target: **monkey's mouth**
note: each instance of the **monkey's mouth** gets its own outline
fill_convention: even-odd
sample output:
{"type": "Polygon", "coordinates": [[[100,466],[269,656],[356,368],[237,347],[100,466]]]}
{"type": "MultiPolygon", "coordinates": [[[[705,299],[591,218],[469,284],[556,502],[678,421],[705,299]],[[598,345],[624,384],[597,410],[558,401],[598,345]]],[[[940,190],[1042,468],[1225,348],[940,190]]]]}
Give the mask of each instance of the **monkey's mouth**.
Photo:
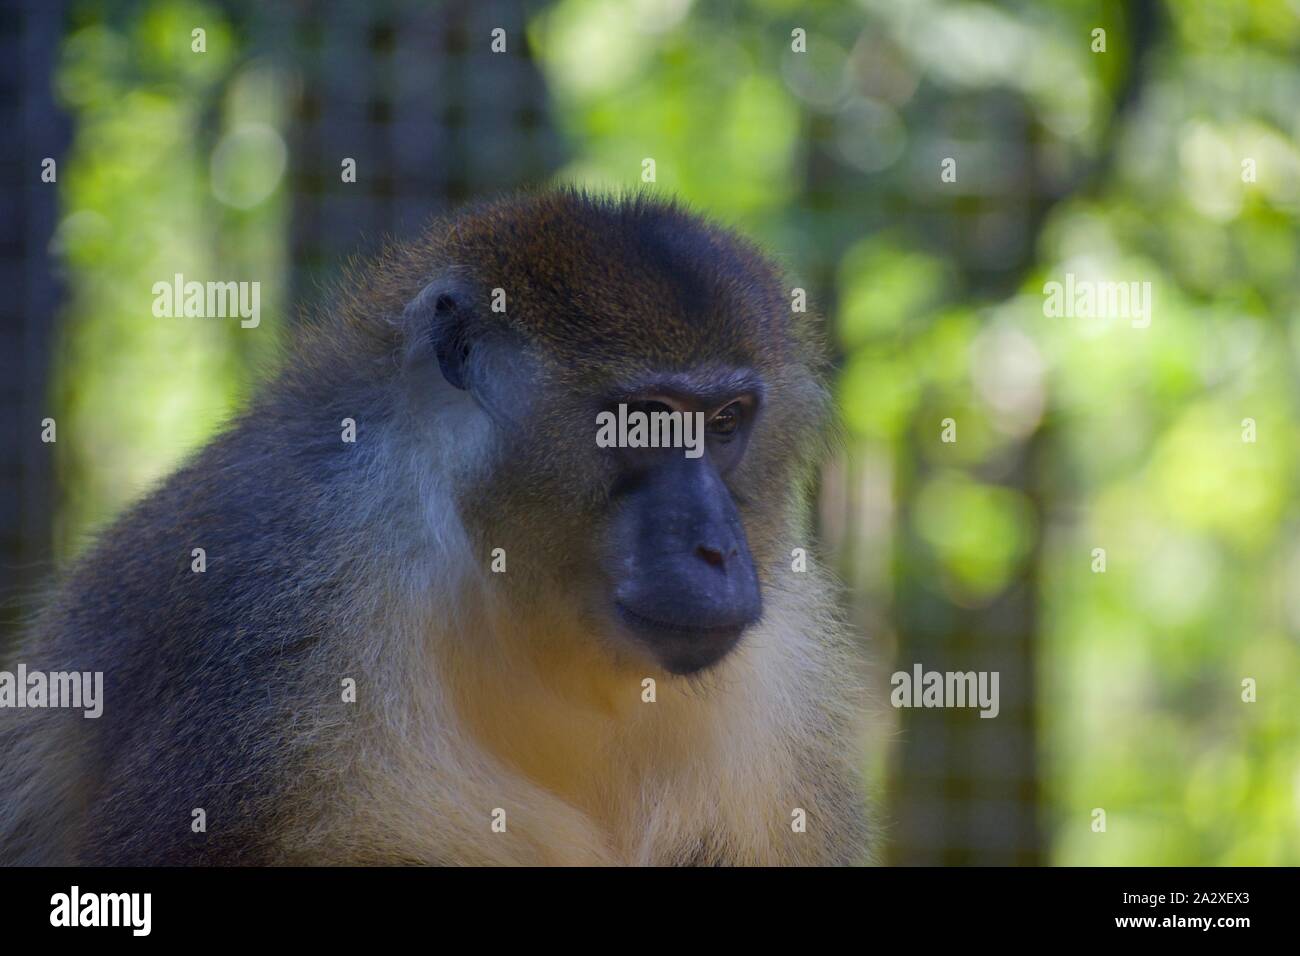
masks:
{"type": "Polygon", "coordinates": [[[654,619],[634,611],[622,602],[616,602],[616,606],[623,618],[638,627],[645,627],[689,635],[710,636],[734,636],[743,631],[747,624],[727,624],[712,626],[687,625],[654,619]]]}
{"type": "Polygon", "coordinates": [[[693,674],[719,662],[735,647],[743,633],[752,622],[701,623],[680,621],[667,621],[635,611],[622,602],[614,602],[619,618],[640,644],[647,648],[664,668],[675,675],[693,674]]]}

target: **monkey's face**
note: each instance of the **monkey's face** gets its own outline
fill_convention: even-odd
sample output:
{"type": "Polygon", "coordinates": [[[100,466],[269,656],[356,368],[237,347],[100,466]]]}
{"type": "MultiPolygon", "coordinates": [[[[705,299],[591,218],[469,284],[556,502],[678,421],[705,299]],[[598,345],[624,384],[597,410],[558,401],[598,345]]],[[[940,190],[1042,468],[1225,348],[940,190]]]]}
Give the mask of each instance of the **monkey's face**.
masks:
{"type": "MultiPolygon", "coordinates": [[[[532,589],[534,595],[561,594],[580,607],[591,631],[620,658],[650,663],[671,674],[690,675],[720,662],[763,615],[762,593],[747,523],[765,540],[772,531],[743,493],[773,478],[747,457],[763,416],[764,387],[756,373],[730,369],[723,373],[663,373],[588,394],[552,382],[535,388],[546,399],[534,405],[521,423],[503,429],[493,475],[469,505],[476,527],[492,529],[483,536],[484,548],[504,544],[514,563],[501,586],[532,589]]],[[[779,504],[768,502],[768,512],[780,512],[779,504]]]]}
{"type": "Polygon", "coordinates": [[[764,613],[760,581],[775,575],[781,540],[794,528],[800,478],[811,446],[804,436],[819,434],[825,408],[814,345],[797,324],[778,271],[745,243],[676,209],[649,203],[617,207],[563,195],[461,219],[439,253],[454,266],[408,302],[405,323],[413,351],[440,372],[442,395],[452,388],[486,415],[492,450],[486,475],[465,486],[460,508],[485,553],[504,547],[509,570],[492,580],[530,613],[541,604],[582,609],[578,632],[591,632],[620,658],[648,661],[673,674],[693,674],[722,660],[764,613]]]}

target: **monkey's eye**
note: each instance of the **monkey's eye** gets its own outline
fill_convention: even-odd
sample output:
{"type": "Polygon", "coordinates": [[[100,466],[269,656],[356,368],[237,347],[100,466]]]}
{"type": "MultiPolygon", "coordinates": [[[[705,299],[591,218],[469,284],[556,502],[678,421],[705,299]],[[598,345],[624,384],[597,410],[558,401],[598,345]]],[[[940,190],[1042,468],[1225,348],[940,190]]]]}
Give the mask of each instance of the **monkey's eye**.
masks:
{"type": "Polygon", "coordinates": [[[740,402],[734,402],[721,409],[708,423],[708,430],[711,435],[724,439],[732,437],[740,427],[742,412],[740,402]]]}

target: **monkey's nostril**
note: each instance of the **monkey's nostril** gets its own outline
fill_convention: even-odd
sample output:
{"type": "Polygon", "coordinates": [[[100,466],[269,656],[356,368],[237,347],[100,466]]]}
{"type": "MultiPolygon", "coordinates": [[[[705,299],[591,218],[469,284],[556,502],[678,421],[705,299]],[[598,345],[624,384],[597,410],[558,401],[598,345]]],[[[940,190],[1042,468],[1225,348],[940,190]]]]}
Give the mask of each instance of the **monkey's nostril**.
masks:
{"type": "Polygon", "coordinates": [[[696,554],[709,564],[720,567],[724,566],[725,556],[721,551],[701,545],[696,548],[696,554]]]}

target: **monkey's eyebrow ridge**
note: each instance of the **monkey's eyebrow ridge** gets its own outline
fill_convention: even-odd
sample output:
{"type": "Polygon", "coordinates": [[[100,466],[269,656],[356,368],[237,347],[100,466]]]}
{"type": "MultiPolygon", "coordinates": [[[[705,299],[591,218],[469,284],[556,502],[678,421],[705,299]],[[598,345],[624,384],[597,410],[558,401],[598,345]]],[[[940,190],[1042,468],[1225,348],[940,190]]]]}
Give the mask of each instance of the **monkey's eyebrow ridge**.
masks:
{"type": "Polygon", "coordinates": [[[752,396],[756,404],[761,404],[765,391],[762,380],[749,369],[725,369],[667,373],[623,384],[611,398],[613,402],[642,399],[658,395],[675,399],[681,403],[697,407],[701,410],[714,409],[741,396],[752,396]]]}

